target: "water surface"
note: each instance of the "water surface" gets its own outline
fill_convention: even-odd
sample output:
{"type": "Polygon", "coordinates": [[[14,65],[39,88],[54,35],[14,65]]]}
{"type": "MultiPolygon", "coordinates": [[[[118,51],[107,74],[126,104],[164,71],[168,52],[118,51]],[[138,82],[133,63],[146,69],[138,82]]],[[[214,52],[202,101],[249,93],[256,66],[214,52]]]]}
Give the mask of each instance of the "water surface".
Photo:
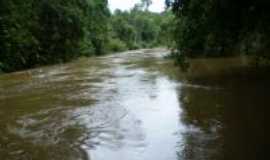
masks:
{"type": "Polygon", "coordinates": [[[46,67],[20,72],[2,75],[0,77],[0,160],[88,160],[117,160],[121,159],[134,160],[251,160],[263,159],[267,145],[268,111],[270,92],[268,70],[257,70],[246,68],[248,61],[244,58],[234,58],[199,60],[194,61],[189,73],[183,73],[175,67],[171,61],[163,58],[169,51],[162,49],[138,50],[103,57],[83,59],[68,64],[46,67]]]}

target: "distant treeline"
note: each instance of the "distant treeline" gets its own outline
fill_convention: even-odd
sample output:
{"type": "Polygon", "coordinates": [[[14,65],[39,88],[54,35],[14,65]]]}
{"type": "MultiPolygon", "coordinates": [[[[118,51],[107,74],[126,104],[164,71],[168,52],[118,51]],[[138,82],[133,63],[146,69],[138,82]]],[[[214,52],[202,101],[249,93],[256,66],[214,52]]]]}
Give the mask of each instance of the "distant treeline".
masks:
{"type": "Polygon", "coordinates": [[[184,56],[190,57],[205,56],[225,56],[235,54],[249,54],[267,57],[267,54],[270,50],[270,1],[268,0],[166,0],[167,5],[171,7],[176,17],[175,23],[174,38],[178,52],[175,54],[179,57],[184,56]]]}
{"type": "Polygon", "coordinates": [[[135,5],[135,7],[130,11],[124,11],[116,10],[111,18],[110,25],[111,23],[111,35],[109,36],[112,40],[111,48],[117,50],[133,49],[144,48],[149,48],[161,45],[167,45],[169,41],[168,40],[170,37],[168,33],[170,33],[170,27],[168,27],[172,20],[173,16],[171,12],[157,13],[149,12],[145,10],[139,5],[135,5]]]}
{"type": "Polygon", "coordinates": [[[167,41],[164,35],[166,35],[166,25],[171,14],[159,14],[148,12],[149,1],[142,0],[142,2],[134,6],[133,11],[125,12],[117,11],[112,15],[108,9],[108,5],[107,0],[0,0],[0,71],[7,72],[30,68],[43,65],[66,62],[81,56],[101,55],[106,53],[131,49],[135,49],[145,47],[151,47],[159,45],[167,41]]]}

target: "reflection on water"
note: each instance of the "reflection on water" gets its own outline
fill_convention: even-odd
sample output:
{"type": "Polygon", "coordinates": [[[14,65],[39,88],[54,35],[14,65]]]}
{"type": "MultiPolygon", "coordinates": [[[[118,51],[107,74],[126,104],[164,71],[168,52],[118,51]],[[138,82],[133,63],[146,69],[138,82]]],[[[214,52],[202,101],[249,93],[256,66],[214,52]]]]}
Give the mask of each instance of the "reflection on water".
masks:
{"type": "Polygon", "coordinates": [[[191,69],[191,75],[187,75],[189,85],[183,85],[179,91],[181,95],[179,98],[183,111],[180,118],[183,123],[191,128],[186,130],[183,138],[185,142],[185,146],[183,152],[181,152],[180,157],[187,159],[223,160],[227,159],[236,160],[251,160],[264,159],[266,152],[267,140],[266,131],[269,127],[268,125],[269,119],[267,118],[269,103],[267,100],[270,95],[269,74],[269,69],[258,70],[244,66],[240,59],[237,66],[235,63],[236,59],[215,59],[213,60],[194,62],[195,66],[200,64],[200,75],[193,72],[198,72],[191,69]],[[195,88],[193,84],[197,84],[195,88]],[[205,87],[197,87],[198,85],[205,87]]]}
{"type": "Polygon", "coordinates": [[[161,58],[166,54],[166,50],[156,49],[158,50],[139,50],[104,57],[84,59],[68,64],[41,68],[23,72],[8,74],[0,76],[0,160],[27,160],[31,159],[46,160],[82,160],[86,159],[97,160],[116,160],[120,159],[137,160],[237,160],[252,160],[263,159],[266,149],[267,116],[269,103],[269,88],[267,71],[258,72],[251,69],[246,69],[247,59],[233,59],[197,60],[193,63],[190,73],[184,74],[178,71],[170,60],[165,60],[161,58]]]}

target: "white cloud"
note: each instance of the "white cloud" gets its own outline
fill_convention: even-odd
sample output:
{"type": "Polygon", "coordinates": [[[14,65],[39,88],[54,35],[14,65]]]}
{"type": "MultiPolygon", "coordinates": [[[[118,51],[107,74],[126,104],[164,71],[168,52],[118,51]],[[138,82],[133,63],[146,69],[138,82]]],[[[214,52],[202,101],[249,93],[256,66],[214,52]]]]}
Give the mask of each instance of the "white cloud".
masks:
{"type": "MultiPolygon", "coordinates": [[[[109,7],[111,11],[114,11],[116,9],[124,10],[128,10],[132,8],[136,3],[140,2],[140,0],[108,0],[109,4],[109,7]]],[[[153,2],[154,3],[150,6],[149,10],[155,12],[162,12],[164,10],[165,6],[164,2],[166,1],[164,0],[152,0],[153,2]]]]}

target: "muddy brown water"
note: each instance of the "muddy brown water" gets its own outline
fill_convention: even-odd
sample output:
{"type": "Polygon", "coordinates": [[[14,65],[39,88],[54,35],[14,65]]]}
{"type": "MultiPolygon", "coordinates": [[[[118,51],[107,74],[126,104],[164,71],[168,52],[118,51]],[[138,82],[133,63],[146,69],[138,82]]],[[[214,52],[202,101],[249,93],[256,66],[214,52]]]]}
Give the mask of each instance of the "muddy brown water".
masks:
{"type": "Polygon", "coordinates": [[[268,112],[270,94],[269,75],[268,70],[259,71],[246,68],[247,60],[243,58],[235,58],[196,60],[190,69],[190,73],[183,74],[175,67],[171,61],[163,58],[169,52],[164,49],[155,49],[151,50],[139,50],[95,58],[81,59],[68,64],[45,67],[0,76],[0,160],[118,160],[122,159],[129,160],[256,160],[263,159],[268,145],[267,141],[269,124],[268,112]]]}

